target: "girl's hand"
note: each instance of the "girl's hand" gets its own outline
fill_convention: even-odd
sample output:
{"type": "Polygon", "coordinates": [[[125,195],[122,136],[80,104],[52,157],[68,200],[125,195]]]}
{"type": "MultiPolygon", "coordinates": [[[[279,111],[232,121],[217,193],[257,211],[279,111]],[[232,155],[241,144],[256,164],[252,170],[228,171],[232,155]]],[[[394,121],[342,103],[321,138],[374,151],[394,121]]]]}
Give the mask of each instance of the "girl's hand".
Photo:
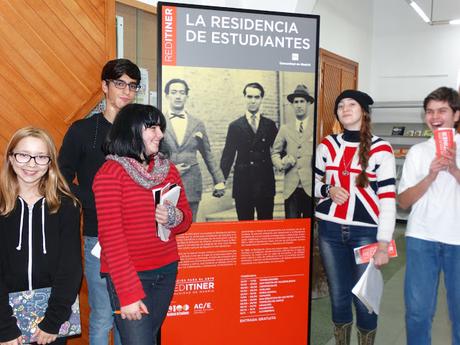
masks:
{"type": "Polygon", "coordinates": [[[385,242],[379,242],[377,250],[374,255],[374,265],[380,270],[381,266],[386,265],[389,261],[388,246],[389,244],[385,242]]]}
{"type": "Polygon", "coordinates": [[[329,191],[329,194],[331,198],[336,204],[341,205],[347,201],[349,197],[349,194],[347,190],[341,187],[336,186],[332,186],[329,191]]]}
{"type": "Polygon", "coordinates": [[[51,334],[46,332],[42,330],[38,327],[36,332],[35,332],[33,336],[36,340],[37,344],[41,345],[44,344],[48,344],[55,341],[57,337],[57,334],[51,334]]]}
{"type": "Polygon", "coordinates": [[[155,212],[155,219],[159,224],[164,225],[168,224],[168,211],[166,206],[164,205],[157,205],[155,212]]]}
{"type": "Polygon", "coordinates": [[[0,342],[0,345],[22,345],[23,343],[22,335],[17,338],[6,342],[0,342]]]}
{"type": "Polygon", "coordinates": [[[149,314],[148,310],[146,306],[142,301],[142,299],[131,304],[124,306],[120,307],[121,317],[122,319],[135,320],[139,320],[142,318],[142,314],[149,314]]]}

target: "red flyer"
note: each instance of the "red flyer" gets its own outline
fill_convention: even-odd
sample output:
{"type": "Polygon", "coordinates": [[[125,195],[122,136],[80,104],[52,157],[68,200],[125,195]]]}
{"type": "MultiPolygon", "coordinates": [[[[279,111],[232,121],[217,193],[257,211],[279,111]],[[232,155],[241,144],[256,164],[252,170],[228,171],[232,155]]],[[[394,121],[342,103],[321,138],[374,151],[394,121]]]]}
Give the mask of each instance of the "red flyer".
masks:
{"type": "MultiPolygon", "coordinates": [[[[376,243],[374,243],[355,248],[354,250],[355,260],[357,264],[368,263],[375,253],[377,249],[378,245],[377,241],[376,243]]],[[[390,258],[399,256],[397,254],[397,252],[396,245],[394,240],[392,240],[389,245],[388,249],[388,253],[390,258]]]]}
{"type": "Polygon", "coordinates": [[[454,129],[452,128],[437,128],[439,129],[435,129],[433,133],[436,145],[436,152],[438,157],[446,154],[448,148],[453,148],[454,142],[454,129]]]}

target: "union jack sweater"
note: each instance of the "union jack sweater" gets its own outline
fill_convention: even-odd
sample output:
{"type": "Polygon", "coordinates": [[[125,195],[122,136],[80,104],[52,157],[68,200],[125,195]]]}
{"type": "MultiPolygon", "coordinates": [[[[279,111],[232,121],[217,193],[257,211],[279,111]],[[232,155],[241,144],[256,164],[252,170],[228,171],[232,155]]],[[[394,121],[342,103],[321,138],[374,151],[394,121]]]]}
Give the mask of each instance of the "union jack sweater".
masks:
{"type": "Polygon", "coordinates": [[[395,161],[391,144],[376,136],[372,136],[372,143],[369,155],[369,163],[366,170],[369,180],[369,184],[366,188],[357,187],[354,180],[362,170],[358,157],[359,145],[359,132],[353,131],[347,131],[337,135],[330,135],[324,138],[317,148],[315,168],[315,196],[320,198],[315,214],[317,218],[341,224],[364,226],[378,226],[377,241],[390,241],[395,227],[396,206],[395,199],[395,161]],[[349,192],[349,199],[341,206],[333,202],[331,198],[327,196],[327,185],[342,187],[349,192]]]}

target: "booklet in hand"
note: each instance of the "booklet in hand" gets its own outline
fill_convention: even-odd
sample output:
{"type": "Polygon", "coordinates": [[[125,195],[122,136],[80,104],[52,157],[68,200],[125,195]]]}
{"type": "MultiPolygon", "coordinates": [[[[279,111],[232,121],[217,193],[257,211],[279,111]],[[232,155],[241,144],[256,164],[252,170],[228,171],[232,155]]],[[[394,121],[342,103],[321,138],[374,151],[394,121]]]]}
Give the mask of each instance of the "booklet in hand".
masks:
{"type": "Polygon", "coordinates": [[[439,128],[434,130],[433,134],[436,145],[436,153],[438,157],[442,156],[447,154],[447,149],[449,148],[453,148],[454,144],[454,129],[452,128],[439,128]]]}
{"type": "MultiPolygon", "coordinates": [[[[37,329],[38,325],[43,319],[48,306],[48,301],[51,294],[51,288],[43,288],[18,292],[9,293],[9,303],[12,308],[14,317],[17,319],[17,324],[22,334],[24,344],[32,343],[36,341],[33,336],[37,329]]],[[[65,337],[80,334],[81,330],[80,315],[79,300],[78,295],[75,301],[71,308],[71,314],[68,321],[64,322],[61,326],[59,332],[58,337],[65,337]]]]}
{"type": "MultiPolygon", "coordinates": [[[[166,186],[152,190],[153,195],[154,197],[155,205],[162,205],[166,202],[176,207],[180,194],[180,186],[173,184],[168,183],[166,186]]],[[[160,239],[165,242],[169,241],[169,237],[171,232],[168,228],[160,224],[157,224],[157,234],[160,239]]]]}

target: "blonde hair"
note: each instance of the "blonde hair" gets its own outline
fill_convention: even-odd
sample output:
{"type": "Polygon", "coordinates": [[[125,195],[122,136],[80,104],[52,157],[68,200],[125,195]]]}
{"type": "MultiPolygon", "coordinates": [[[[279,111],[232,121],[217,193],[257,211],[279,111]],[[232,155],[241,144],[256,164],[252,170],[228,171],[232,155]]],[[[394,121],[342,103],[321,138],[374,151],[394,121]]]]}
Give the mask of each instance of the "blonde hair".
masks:
{"type": "Polygon", "coordinates": [[[61,205],[61,196],[64,195],[70,198],[75,206],[80,203],[71,192],[68,185],[60,171],[57,164],[57,149],[50,135],[42,129],[33,127],[25,127],[14,133],[7,146],[4,156],[4,161],[0,173],[0,215],[7,215],[14,210],[19,193],[19,188],[17,175],[14,171],[10,161],[10,157],[16,147],[21,140],[28,137],[32,137],[42,140],[47,147],[50,160],[47,171],[39,182],[38,187],[39,193],[45,197],[47,205],[51,213],[56,213],[61,205]]]}

